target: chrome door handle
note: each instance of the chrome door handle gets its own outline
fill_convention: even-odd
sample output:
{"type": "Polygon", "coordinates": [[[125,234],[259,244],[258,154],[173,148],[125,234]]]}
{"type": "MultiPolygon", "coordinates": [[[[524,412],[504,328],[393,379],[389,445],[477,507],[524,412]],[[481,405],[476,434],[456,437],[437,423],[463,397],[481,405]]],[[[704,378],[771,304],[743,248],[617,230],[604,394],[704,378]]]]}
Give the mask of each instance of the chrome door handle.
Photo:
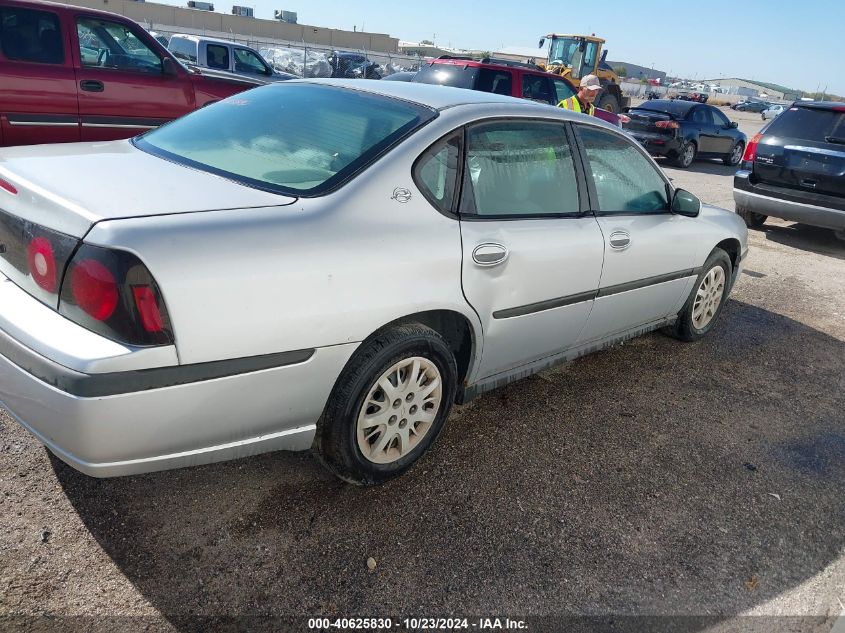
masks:
{"type": "Polygon", "coordinates": [[[507,258],[509,254],[508,249],[503,245],[496,243],[482,243],[475,247],[472,253],[472,257],[475,263],[480,266],[494,266],[504,262],[507,258]]]}
{"type": "Polygon", "coordinates": [[[629,247],[631,242],[630,234],[624,231],[615,231],[609,237],[609,243],[611,247],[616,250],[623,250],[629,247]]]}

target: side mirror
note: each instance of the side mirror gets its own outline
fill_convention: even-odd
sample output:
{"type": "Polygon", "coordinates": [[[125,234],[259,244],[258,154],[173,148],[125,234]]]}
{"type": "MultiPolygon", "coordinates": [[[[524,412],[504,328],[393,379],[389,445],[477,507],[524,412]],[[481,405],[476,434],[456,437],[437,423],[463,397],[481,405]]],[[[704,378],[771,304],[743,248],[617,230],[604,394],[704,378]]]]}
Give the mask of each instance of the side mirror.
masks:
{"type": "Polygon", "coordinates": [[[164,57],[162,61],[162,74],[166,76],[177,76],[177,71],[176,64],[172,58],[168,57],[164,57]]]}
{"type": "Polygon", "coordinates": [[[738,126],[738,122],[734,122],[736,121],[732,122],[731,121],[730,127],[733,128],[737,128],[738,126]]]}
{"type": "Polygon", "coordinates": [[[701,208],[701,201],[693,194],[683,189],[676,189],[672,198],[671,209],[672,213],[688,217],[697,217],[701,208]]]}
{"type": "Polygon", "coordinates": [[[542,48],[543,47],[545,42],[545,38],[541,38],[539,41],[538,48],[542,48]]]}

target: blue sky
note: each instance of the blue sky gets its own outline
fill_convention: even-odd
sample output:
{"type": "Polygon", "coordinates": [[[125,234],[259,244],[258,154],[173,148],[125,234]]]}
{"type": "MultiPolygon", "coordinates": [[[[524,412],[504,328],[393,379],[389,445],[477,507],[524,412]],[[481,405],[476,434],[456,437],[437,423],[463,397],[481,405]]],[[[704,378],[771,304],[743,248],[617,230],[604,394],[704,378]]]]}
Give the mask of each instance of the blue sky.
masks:
{"type": "MultiPolygon", "coordinates": [[[[716,0],[671,2],[663,0],[610,0],[547,2],[488,0],[484,2],[428,0],[424,2],[357,0],[240,0],[246,6],[253,6],[257,18],[272,18],[274,8],[298,12],[299,23],[352,30],[353,26],[411,41],[428,39],[445,46],[494,50],[504,46],[535,46],[540,36],[550,32],[593,33],[607,40],[609,59],[640,64],[689,78],[712,79],[722,76],[755,79],[810,91],[825,89],[845,97],[845,3],[841,0],[716,0]]],[[[216,11],[228,13],[235,2],[213,0],[216,11]]],[[[157,0],[183,7],[187,2],[180,0],[157,0]]]]}

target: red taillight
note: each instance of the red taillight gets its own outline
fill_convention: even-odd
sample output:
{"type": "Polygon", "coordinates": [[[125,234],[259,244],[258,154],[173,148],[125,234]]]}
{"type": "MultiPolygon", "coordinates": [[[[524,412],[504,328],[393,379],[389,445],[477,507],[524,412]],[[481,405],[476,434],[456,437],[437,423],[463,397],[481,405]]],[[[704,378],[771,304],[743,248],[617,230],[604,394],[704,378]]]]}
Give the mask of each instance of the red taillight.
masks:
{"type": "Polygon", "coordinates": [[[624,124],[626,123],[630,123],[631,119],[630,117],[624,114],[620,114],[618,115],[619,117],[620,123],[624,124]]]}
{"type": "Polygon", "coordinates": [[[762,133],[757,133],[749,142],[747,146],[743,157],[743,161],[753,162],[756,157],[756,152],[758,144],[763,135],[762,133]]]}
{"type": "Polygon", "coordinates": [[[666,121],[657,121],[655,124],[656,127],[660,129],[679,129],[679,124],[675,121],[670,120],[666,121]]]}
{"type": "Polygon", "coordinates": [[[0,187],[6,191],[14,195],[17,195],[17,189],[10,183],[0,178],[0,187]]]}
{"type": "Polygon", "coordinates": [[[95,319],[99,321],[105,321],[113,314],[117,306],[119,297],[118,286],[113,275],[105,265],[93,259],[85,259],[75,264],[71,272],[71,288],[73,296],[78,306],[95,319]]]}
{"type": "Polygon", "coordinates": [[[133,286],[132,289],[137,309],[141,319],[142,325],[147,332],[161,332],[164,326],[162,318],[153,289],[148,286],[133,286]]]}
{"type": "Polygon", "coordinates": [[[36,237],[30,243],[27,250],[27,257],[30,274],[38,286],[50,293],[55,293],[57,288],[56,261],[51,243],[45,237],[36,237]]]}

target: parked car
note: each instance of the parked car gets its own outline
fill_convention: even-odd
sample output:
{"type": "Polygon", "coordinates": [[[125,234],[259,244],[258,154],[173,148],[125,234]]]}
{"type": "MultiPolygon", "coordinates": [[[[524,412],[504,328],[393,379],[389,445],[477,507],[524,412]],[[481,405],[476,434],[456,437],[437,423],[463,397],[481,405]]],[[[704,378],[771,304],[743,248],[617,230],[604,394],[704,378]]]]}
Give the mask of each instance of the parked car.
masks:
{"type": "Polygon", "coordinates": [[[767,102],[750,101],[737,104],[734,109],[738,111],[745,111],[750,112],[761,113],[771,105],[767,102]]]}
{"type": "Polygon", "coordinates": [[[228,72],[247,77],[257,77],[266,82],[282,81],[297,78],[296,75],[277,71],[264,60],[258,52],[248,46],[225,40],[185,34],[173,34],[169,40],[168,49],[185,63],[228,72]]]}
{"type": "MultiPolygon", "coordinates": [[[[412,80],[414,82],[464,88],[527,99],[556,106],[560,101],[567,99],[576,93],[576,88],[567,80],[557,75],[542,71],[535,65],[488,58],[481,60],[463,57],[443,56],[424,65],[412,80]]],[[[606,110],[596,109],[596,117],[620,126],[620,116],[606,110]]]]}
{"type": "Polygon", "coordinates": [[[762,111],[761,116],[762,120],[767,120],[772,119],[783,113],[783,112],[787,106],[776,104],[770,106],[766,109],[762,111]]]}
{"type": "Polygon", "coordinates": [[[353,78],[382,79],[382,74],[379,65],[371,61],[363,54],[341,51],[334,51],[327,58],[332,71],[331,77],[336,78],[353,78]]]}
{"type": "Polygon", "coordinates": [[[130,141],[9,149],[0,160],[0,402],[57,456],[88,475],[111,476],[205,463],[273,450],[314,448],[328,467],[348,482],[377,483],[404,472],[427,450],[442,429],[452,405],[555,364],[661,327],[683,340],[699,340],[714,327],[747,253],[747,229],[737,214],[706,205],[672,184],[651,158],[622,131],[596,118],[494,94],[410,83],[312,80],[270,85],[220,102],[130,141]]]}
{"type": "Polygon", "coordinates": [[[829,102],[809,102],[797,101],[750,140],[740,169],[735,176],[733,193],[737,212],[750,227],[761,227],[769,216],[816,226],[832,229],[840,240],[845,240],[845,104],[829,102]]]}
{"type": "Polygon", "coordinates": [[[623,124],[623,128],[642,144],[652,155],[669,157],[678,167],[687,168],[697,159],[721,158],[725,164],[731,166],[739,164],[747,141],[746,136],[737,129],[737,122],[732,122],[717,108],[709,105],[677,100],[650,100],[628,110],[627,114],[631,119],[623,124]]]}
{"type": "Polygon", "coordinates": [[[141,26],[120,15],[74,6],[31,0],[0,0],[0,146],[119,139],[150,129],[209,103],[264,83],[227,73],[210,73],[184,67],[141,26]]]}
{"type": "Polygon", "coordinates": [[[703,92],[694,92],[690,93],[680,93],[674,98],[684,101],[690,101],[700,103],[705,103],[708,101],[709,95],[703,92]]]}

